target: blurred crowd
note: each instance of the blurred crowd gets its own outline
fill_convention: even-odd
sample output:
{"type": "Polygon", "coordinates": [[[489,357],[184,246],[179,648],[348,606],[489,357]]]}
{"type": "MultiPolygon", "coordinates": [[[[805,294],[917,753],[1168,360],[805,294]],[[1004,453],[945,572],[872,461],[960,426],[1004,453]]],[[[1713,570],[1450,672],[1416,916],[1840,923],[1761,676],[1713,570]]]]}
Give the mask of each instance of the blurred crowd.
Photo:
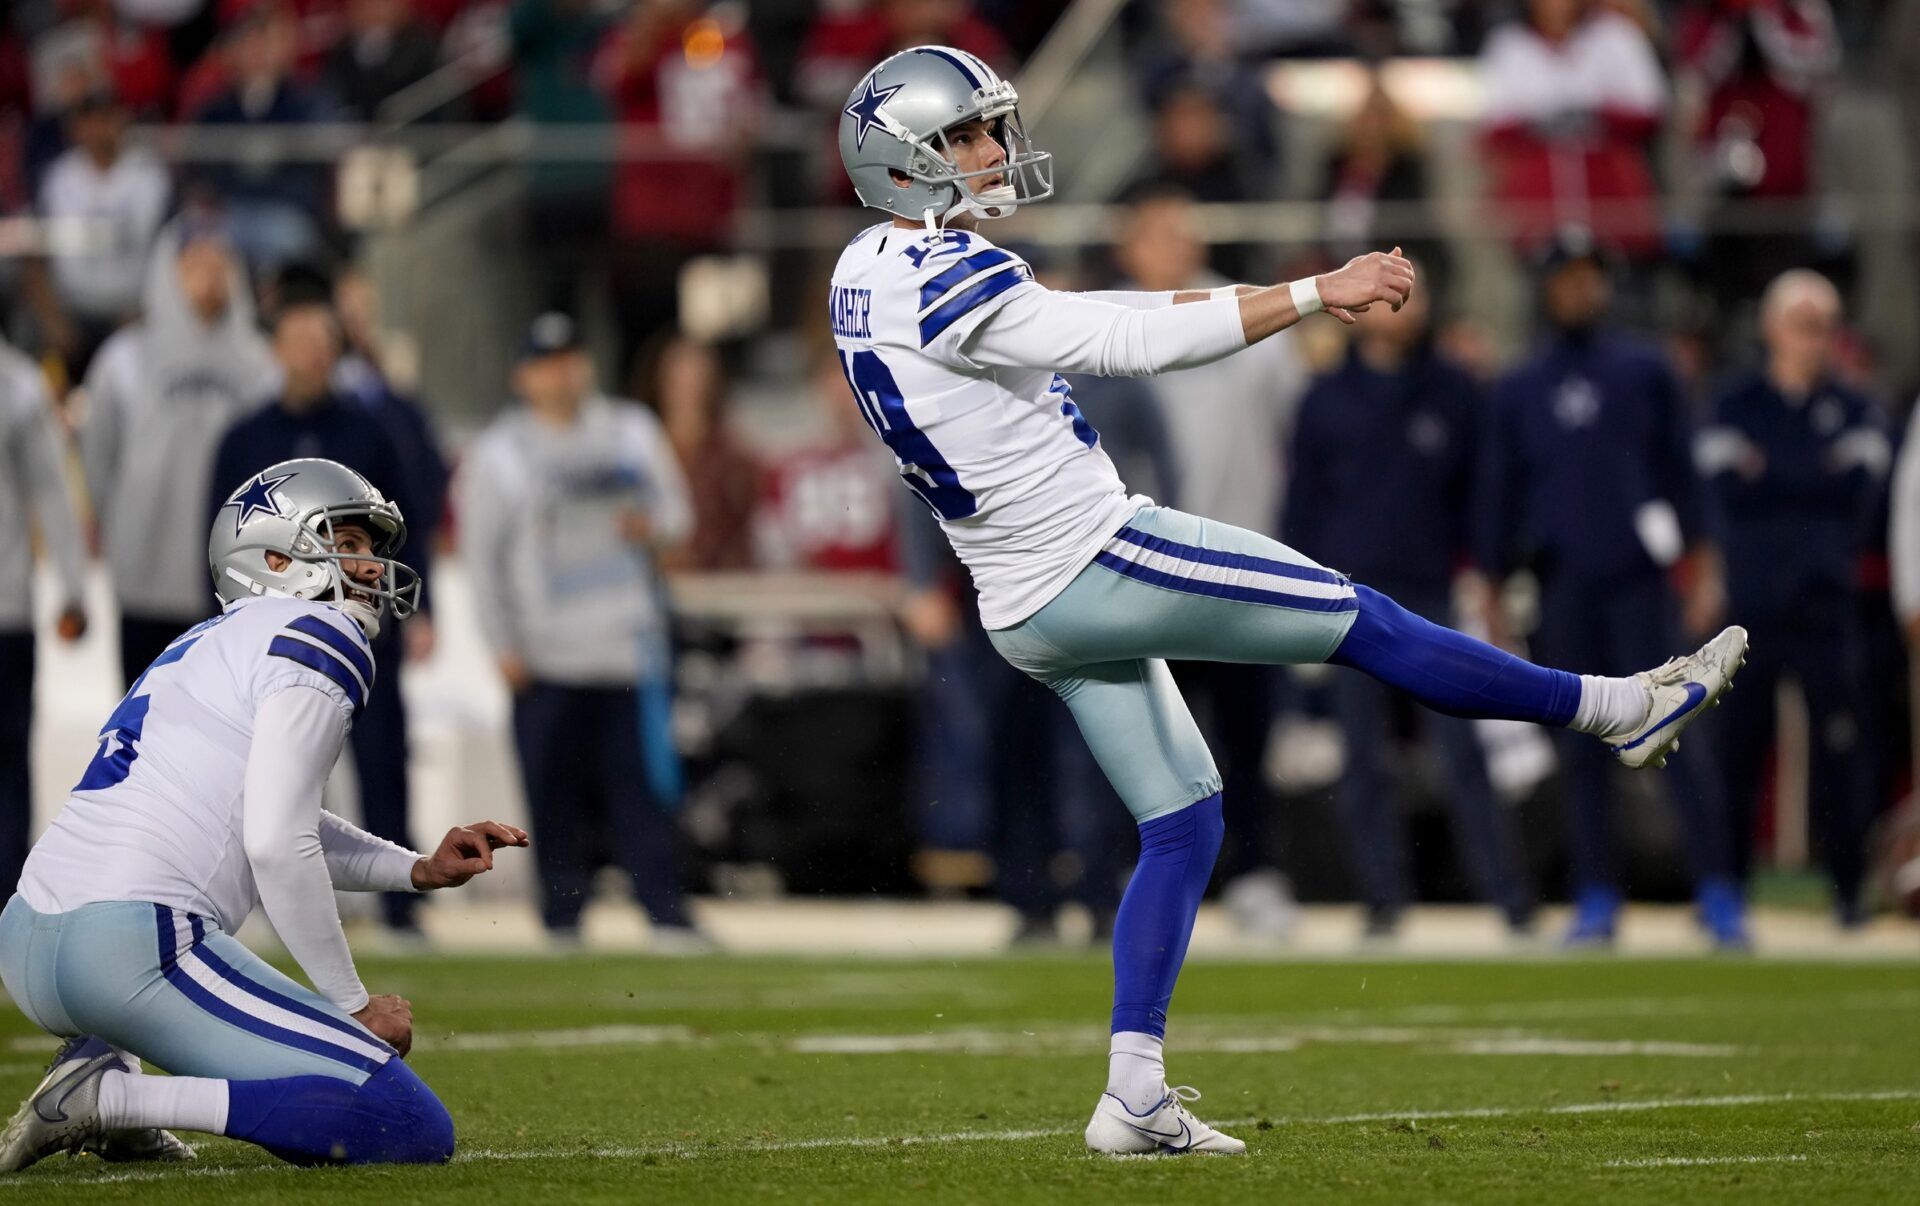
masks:
{"type": "MultiPolygon", "coordinates": [[[[535,832],[545,923],[571,934],[597,865],[626,874],[658,929],[696,946],[680,894],[708,868],[791,852],[862,850],[900,870],[810,877],[807,857],[787,856],[786,883],[994,893],[1016,907],[1024,935],[1045,939],[1072,900],[1104,932],[1132,853],[1123,815],[1054,698],[997,659],[971,614],[965,576],[848,403],[842,366],[819,321],[819,265],[807,265],[775,423],[743,402],[754,334],[716,345],[683,330],[683,268],[727,249],[749,210],[852,204],[831,132],[849,89],[874,62],[909,45],[944,43],[1018,76],[1068,0],[22,0],[0,12],[0,211],[41,220],[1,263],[10,347],[0,356],[0,880],[26,843],[29,516],[64,593],[61,634],[86,630],[79,580],[89,551],[112,575],[129,682],[177,632],[206,615],[204,532],[226,494],[260,466],[291,456],[328,456],[401,502],[413,532],[408,561],[457,552],[512,696],[513,736],[535,832]],[[259,153],[162,156],[190,128],[536,122],[542,130],[608,128],[611,156],[556,154],[527,165],[522,227],[535,283],[502,409],[484,433],[451,441],[384,337],[376,291],[335,201],[335,164],[292,139],[259,153]],[[767,639],[676,617],[669,584],[736,572],[840,579],[880,603],[906,665],[870,675],[872,650],[860,637],[794,628],[767,639]],[[813,703],[754,707],[725,686],[786,664],[786,690],[813,703]]],[[[1920,4],[1828,0],[1163,0],[1128,4],[1120,19],[1145,144],[1118,179],[1110,244],[1069,254],[1017,241],[1045,283],[1062,288],[1205,288],[1288,278],[1398,243],[1419,260],[1428,287],[1400,314],[1368,314],[1349,336],[1314,323],[1231,360],[1146,381],[1075,381],[1074,397],[1125,479],[1163,504],[1274,534],[1409,606],[1545,660],[1597,675],[1652,665],[1724,621],[1752,631],[1755,652],[1730,705],[1689,739],[1654,792],[1625,783],[1593,746],[1415,712],[1357,676],[1187,664],[1176,669],[1226,778],[1223,898],[1249,932],[1281,933],[1295,894],[1360,898],[1379,936],[1422,894],[1476,898],[1524,932],[1543,897],[1576,903],[1572,940],[1610,939],[1630,890],[1691,893],[1704,928],[1726,945],[1745,941],[1741,903],[1783,800],[1804,798],[1838,921],[1857,926],[1873,908],[1872,829],[1908,787],[1906,639],[1920,640],[1920,454],[1898,436],[1913,383],[1890,378],[1850,304],[1860,278],[1859,246],[1823,199],[1820,130],[1844,64],[1887,72],[1883,93],[1920,132],[1920,4]],[[1471,142],[1482,218],[1525,267],[1531,326],[1504,341],[1454,302],[1459,248],[1436,218],[1432,132],[1374,67],[1409,55],[1478,63],[1479,123],[1471,142]],[[1358,61],[1368,82],[1323,146],[1294,147],[1270,71],[1277,62],[1358,61]],[[1292,198],[1322,203],[1321,235],[1284,246],[1207,237],[1211,205],[1292,198]]],[[[368,826],[406,840],[408,750],[396,672],[352,744],[368,826]]],[[[434,654],[433,601],[375,651],[390,667],[434,654]]],[[[394,927],[413,925],[408,898],[386,903],[394,927]]]]}

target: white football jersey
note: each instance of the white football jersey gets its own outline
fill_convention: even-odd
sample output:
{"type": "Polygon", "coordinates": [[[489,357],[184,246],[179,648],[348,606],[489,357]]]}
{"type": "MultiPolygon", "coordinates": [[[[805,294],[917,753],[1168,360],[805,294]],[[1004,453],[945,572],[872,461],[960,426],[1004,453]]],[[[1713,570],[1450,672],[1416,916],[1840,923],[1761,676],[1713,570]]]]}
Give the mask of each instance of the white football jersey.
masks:
{"type": "Polygon", "coordinates": [[[295,685],[316,688],[334,700],[350,719],[366,702],[376,671],[367,638],[349,614],[329,604],[287,598],[257,597],[238,601],[175,639],[137,680],[102,728],[98,751],[60,813],[29,853],[18,889],[28,904],[41,913],[56,913],[103,901],[149,901],[214,919],[231,934],[259,902],[243,841],[244,782],[257,709],[270,696],[295,685]]]}
{"type": "Polygon", "coordinates": [[[863,232],[843,251],[832,277],[830,314],[841,364],[863,417],[893,452],[903,479],[933,511],[978,590],[982,622],[989,630],[1011,627],[1039,610],[1090,563],[1108,537],[1150,499],[1128,494],[1096,434],[1074,403],[1067,380],[1051,370],[989,367],[968,358],[965,343],[987,318],[1023,291],[1041,290],[1024,261],[973,231],[907,229],[885,222],[863,232]]]}

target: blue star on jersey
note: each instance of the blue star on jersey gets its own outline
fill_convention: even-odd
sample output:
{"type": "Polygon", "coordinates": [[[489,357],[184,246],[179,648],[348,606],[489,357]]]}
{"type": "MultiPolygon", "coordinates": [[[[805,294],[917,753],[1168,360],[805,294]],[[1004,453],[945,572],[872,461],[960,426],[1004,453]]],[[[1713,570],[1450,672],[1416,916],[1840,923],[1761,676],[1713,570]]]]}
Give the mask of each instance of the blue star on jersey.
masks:
{"type": "Polygon", "coordinates": [[[901,90],[902,84],[879,90],[873,77],[868,77],[864,94],[854,98],[843,112],[857,120],[855,132],[856,150],[864,150],[864,137],[872,127],[885,127],[878,111],[894,94],[901,90]]]}
{"type": "Polygon", "coordinates": [[[270,479],[257,475],[230,498],[226,506],[238,509],[235,527],[236,537],[248,521],[257,514],[276,516],[285,514],[282,501],[275,492],[278,486],[290,480],[295,474],[289,474],[270,479]]]}

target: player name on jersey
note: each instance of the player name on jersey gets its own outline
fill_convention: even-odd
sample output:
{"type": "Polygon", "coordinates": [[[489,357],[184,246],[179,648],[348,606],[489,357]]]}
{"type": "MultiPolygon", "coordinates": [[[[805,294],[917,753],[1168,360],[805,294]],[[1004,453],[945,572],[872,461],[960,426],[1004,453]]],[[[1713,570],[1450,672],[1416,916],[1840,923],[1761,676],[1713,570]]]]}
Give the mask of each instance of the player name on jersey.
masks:
{"type": "Polygon", "coordinates": [[[842,338],[868,340],[872,338],[870,320],[872,309],[872,292],[868,289],[835,285],[832,289],[830,309],[834,334],[842,338]]]}

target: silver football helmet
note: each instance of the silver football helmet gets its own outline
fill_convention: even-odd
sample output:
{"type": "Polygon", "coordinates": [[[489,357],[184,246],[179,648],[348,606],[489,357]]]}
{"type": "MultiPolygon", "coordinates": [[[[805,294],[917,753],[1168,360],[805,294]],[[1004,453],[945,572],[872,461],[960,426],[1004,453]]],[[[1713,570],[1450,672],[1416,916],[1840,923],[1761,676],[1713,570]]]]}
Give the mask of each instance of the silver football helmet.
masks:
{"type": "Polygon", "coordinates": [[[370,638],[377,634],[389,608],[396,619],[404,619],[417,609],[421,587],[420,574],[392,556],[405,542],[407,528],[399,509],[358,473],[332,460],[294,459],[265,468],[237,487],[216,515],[209,538],[209,561],[217,596],[224,603],[259,594],[334,602],[355,616],[370,638]],[[334,525],[349,521],[365,528],[372,544],[372,554],[334,552],[334,525]],[[376,562],[383,568],[379,581],[371,583],[348,577],[341,562],[376,562]],[[266,553],[277,552],[290,559],[283,571],[270,568],[266,553]]]}
{"type": "Polygon", "coordinates": [[[982,219],[1009,216],[1021,204],[1043,200],[1053,194],[1051,154],[1035,150],[1019,122],[1017,91],[977,57],[950,47],[920,46],[897,53],[878,64],[852,92],[839,123],[839,146],[844,165],[863,204],[903,217],[935,223],[964,211],[982,219]],[[1005,164],[970,172],[958,171],[946,134],[951,127],[973,119],[984,119],[1007,155],[1005,164]],[[1002,183],[989,188],[974,189],[973,180],[999,175],[1002,183]],[[893,178],[896,172],[908,178],[904,184],[893,178]]]}

